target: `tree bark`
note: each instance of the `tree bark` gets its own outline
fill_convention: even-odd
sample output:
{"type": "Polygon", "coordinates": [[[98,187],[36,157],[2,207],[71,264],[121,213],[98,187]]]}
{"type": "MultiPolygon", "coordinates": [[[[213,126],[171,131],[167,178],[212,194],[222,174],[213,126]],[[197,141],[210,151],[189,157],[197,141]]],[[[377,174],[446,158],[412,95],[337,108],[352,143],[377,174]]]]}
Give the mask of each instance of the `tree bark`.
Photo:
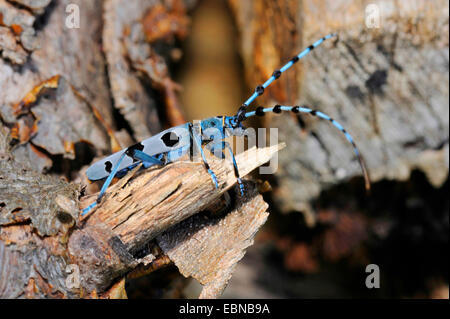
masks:
{"type": "MultiPolygon", "coordinates": [[[[83,173],[93,157],[113,152],[161,130],[164,125],[176,125],[184,120],[168,70],[176,38],[182,39],[186,34],[189,20],[186,12],[196,1],[125,1],[119,0],[91,1],[45,0],[34,2],[0,0],[0,204],[0,298],[117,298],[126,296],[123,279],[127,273],[137,274],[143,269],[155,270],[171,261],[180,268],[183,275],[194,277],[206,286],[201,297],[214,298],[220,295],[230,278],[235,265],[242,257],[257,231],[267,218],[267,205],[258,194],[254,183],[246,182],[247,195],[243,198],[238,197],[233,205],[224,205],[220,197],[235,184],[236,179],[230,159],[208,158],[218,178],[220,188],[216,191],[202,163],[179,162],[160,168],[147,170],[140,174],[135,170],[111,187],[101,203],[86,217],[80,218],[80,209],[96,199],[95,186],[80,187],[88,183],[83,173]],[[80,28],[70,29],[67,18],[74,5],[80,9],[80,28]],[[187,246],[198,261],[177,254],[187,246]],[[164,105],[163,112],[157,108],[161,100],[164,105]],[[162,113],[167,120],[166,124],[159,118],[162,113]],[[208,231],[214,231],[215,237],[207,236],[208,231]],[[61,180],[61,175],[76,183],[61,180]],[[201,217],[194,216],[202,210],[201,217]]],[[[242,176],[268,161],[281,147],[251,149],[236,157],[242,176]]]]}
{"type": "MultiPolygon", "coordinates": [[[[449,97],[449,67],[448,44],[449,34],[448,1],[337,1],[333,0],[309,1],[243,1],[229,0],[240,32],[241,50],[249,87],[253,87],[264,82],[278,68],[303,49],[323,36],[332,32],[338,32],[338,40],[330,40],[315,50],[282,76],[256,103],[266,106],[278,104],[294,105],[305,104],[325,112],[342,124],[354,138],[368,165],[373,183],[385,179],[406,180],[413,169],[423,170],[435,188],[441,186],[448,179],[449,97]]],[[[331,186],[362,174],[347,140],[329,123],[319,119],[302,116],[300,121],[293,115],[282,114],[266,117],[264,125],[279,128],[279,139],[287,144],[287,151],[281,154],[274,192],[274,200],[281,211],[310,211],[309,201],[331,186]]]]}
{"type": "MultiPolygon", "coordinates": [[[[138,267],[151,265],[156,256],[147,249],[155,238],[163,251],[177,265],[185,276],[192,276],[205,285],[201,297],[212,298],[219,297],[230,278],[235,265],[243,256],[246,248],[252,243],[254,235],[267,218],[267,205],[251,183],[247,183],[246,197],[238,199],[228,214],[210,216],[205,213],[200,217],[190,217],[209,208],[216,210],[219,197],[236,183],[234,169],[230,160],[221,160],[211,157],[209,162],[220,183],[216,191],[202,163],[178,162],[159,169],[147,170],[135,178],[139,166],[110,188],[103,201],[84,218],[80,218],[78,205],[79,187],[50,176],[41,175],[5,156],[0,165],[0,208],[0,296],[4,298],[25,297],[29,298],[98,297],[124,296],[123,285],[116,285],[125,274],[138,267]],[[187,256],[178,252],[186,250],[187,245],[191,253],[187,256]],[[76,274],[66,272],[75,266],[76,274]],[[215,233],[213,237],[207,235],[209,231],[215,233]],[[74,286],[67,283],[74,279],[74,286]],[[189,270],[184,270],[188,263],[189,270]]],[[[253,148],[237,156],[236,160],[243,176],[268,161],[279,150],[280,146],[259,149],[253,148]]],[[[81,208],[95,200],[97,194],[82,199],[81,208]]]]}

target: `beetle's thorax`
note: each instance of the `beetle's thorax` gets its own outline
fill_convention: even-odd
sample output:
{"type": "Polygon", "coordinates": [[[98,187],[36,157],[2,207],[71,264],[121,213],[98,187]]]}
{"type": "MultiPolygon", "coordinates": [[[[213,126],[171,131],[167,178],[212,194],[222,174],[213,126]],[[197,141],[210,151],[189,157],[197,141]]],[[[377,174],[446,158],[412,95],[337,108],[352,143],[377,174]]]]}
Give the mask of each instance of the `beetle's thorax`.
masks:
{"type": "Polygon", "coordinates": [[[244,129],[240,123],[239,123],[237,127],[234,126],[235,117],[227,116],[218,116],[202,120],[200,123],[201,125],[202,134],[205,138],[209,139],[220,138],[225,138],[231,136],[241,136],[244,129]]]}

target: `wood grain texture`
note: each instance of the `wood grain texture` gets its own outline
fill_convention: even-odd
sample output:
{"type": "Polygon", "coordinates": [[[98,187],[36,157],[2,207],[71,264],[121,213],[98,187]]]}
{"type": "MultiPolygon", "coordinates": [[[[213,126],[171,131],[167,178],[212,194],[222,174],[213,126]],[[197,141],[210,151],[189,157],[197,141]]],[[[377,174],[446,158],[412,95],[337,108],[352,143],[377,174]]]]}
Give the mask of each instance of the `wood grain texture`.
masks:
{"type": "Polygon", "coordinates": [[[185,277],[193,277],[204,286],[199,298],[218,298],[222,293],[231,277],[236,265],[244,255],[246,248],[252,245],[255,234],[268,218],[267,205],[257,191],[254,184],[247,183],[247,195],[237,203],[235,208],[225,216],[218,216],[196,215],[172,228],[157,238],[158,244],[174,263],[185,277]]]}
{"type": "MultiPolygon", "coordinates": [[[[98,208],[93,211],[92,216],[88,218],[86,225],[105,224],[117,235],[126,246],[129,251],[134,252],[150,240],[181,221],[206,208],[217,200],[222,194],[236,183],[233,167],[230,159],[223,161],[208,155],[209,165],[217,176],[220,188],[216,190],[210,176],[205,169],[203,163],[179,162],[158,169],[148,170],[143,174],[131,180],[132,172],[110,188],[98,208]]],[[[241,176],[245,176],[256,168],[269,161],[283,145],[277,145],[272,147],[260,148],[253,148],[236,156],[237,162],[241,176]]],[[[95,200],[96,195],[82,198],[81,208],[85,207],[95,200]]]]}
{"type": "MultiPolygon", "coordinates": [[[[46,9],[45,17],[39,18],[39,23],[35,23],[34,27],[39,28],[36,47],[27,52],[28,56],[23,65],[17,66],[7,59],[0,59],[0,118],[7,123],[12,123],[17,120],[13,113],[13,106],[20,102],[24,96],[39,84],[55,76],[60,75],[65,79],[67,85],[72,87],[96,108],[99,114],[110,127],[114,128],[111,100],[105,70],[105,65],[100,45],[101,41],[102,14],[99,8],[101,1],[79,1],[60,0],[52,1],[46,9]],[[70,29],[65,26],[66,6],[70,3],[80,6],[80,21],[89,23],[80,23],[80,29],[70,29]]],[[[75,153],[70,154],[54,147],[64,143],[61,141],[54,141],[67,136],[66,132],[71,131],[70,135],[79,141],[81,136],[87,137],[90,133],[86,135],[87,131],[98,131],[98,124],[86,103],[70,93],[57,95],[54,99],[39,99],[34,105],[37,116],[42,120],[38,124],[41,130],[41,135],[36,137],[39,141],[39,150],[30,143],[16,147],[13,151],[16,160],[32,167],[39,171],[43,171],[53,165],[48,154],[44,154],[47,146],[51,155],[61,155],[66,158],[73,158],[75,153]],[[84,113],[85,119],[80,119],[80,113],[84,113]]],[[[109,152],[109,144],[104,131],[103,136],[98,134],[95,143],[99,153],[109,152]]],[[[36,17],[26,10],[21,9],[35,21],[36,17]]],[[[35,4],[46,3],[39,1],[35,4]]],[[[14,17],[9,14],[8,19],[14,17]]]]}
{"type": "Polygon", "coordinates": [[[187,25],[189,20],[185,11],[193,6],[195,1],[138,0],[134,1],[118,0],[106,0],[103,4],[103,12],[104,26],[102,31],[103,43],[110,85],[115,108],[121,113],[131,127],[136,141],[142,140],[161,131],[163,126],[161,125],[157,107],[159,102],[156,96],[164,96],[166,113],[171,125],[177,125],[185,122],[180,110],[175,92],[177,85],[171,80],[168,67],[170,61],[171,51],[160,53],[153,41],[163,43],[170,48],[174,47],[174,43],[165,38],[183,37],[188,31],[187,25]],[[148,29],[153,30],[156,34],[151,35],[148,29]],[[157,15],[151,20],[152,13],[157,15]],[[150,21],[146,20],[150,15],[150,21]]]}
{"type": "Polygon", "coordinates": [[[160,131],[161,128],[156,108],[155,101],[148,96],[147,90],[140,80],[131,68],[127,55],[124,39],[124,35],[128,32],[127,29],[135,22],[140,20],[144,12],[150,7],[161,2],[158,0],[149,0],[151,1],[140,0],[131,2],[122,0],[108,0],[103,2],[103,12],[104,26],[102,32],[103,39],[108,39],[103,42],[108,71],[109,81],[111,88],[111,93],[114,100],[114,105],[130,124],[133,129],[134,137],[138,140],[142,140],[160,131]]]}
{"type": "MultiPolygon", "coordinates": [[[[208,156],[209,165],[217,175],[220,187],[217,191],[202,163],[178,162],[160,168],[146,170],[136,177],[138,167],[110,188],[98,207],[80,221],[80,229],[75,230],[69,239],[68,246],[72,262],[81,268],[82,284],[85,290],[103,292],[112,281],[137,268],[148,267],[148,263],[154,260],[155,256],[148,252],[144,258],[136,258],[152,240],[161,235],[157,240],[163,251],[185,276],[192,276],[205,285],[205,289],[201,296],[211,298],[219,297],[232,274],[235,265],[242,257],[246,249],[251,243],[254,235],[267,218],[267,205],[257,193],[250,182],[246,197],[238,199],[234,210],[230,213],[214,217],[207,223],[200,217],[186,220],[194,215],[211,207],[217,202],[222,194],[236,184],[236,179],[230,159],[221,160],[208,156]],[[178,245],[188,245],[194,255],[181,257],[178,245]],[[198,234],[198,240],[189,241],[194,229],[198,234]],[[208,236],[204,235],[214,229],[216,236],[208,236]],[[219,258],[228,248],[230,252],[224,257],[219,258]],[[210,263],[207,268],[204,261],[209,259],[210,263]],[[185,264],[191,264],[189,270],[185,269],[185,264]],[[193,261],[193,256],[203,257],[193,261]]],[[[237,164],[243,177],[270,160],[284,145],[277,145],[260,149],[253,148],[236,156],[237,164]]],[[[83,208],[95,200],[96,195],[83,198],[79,208],[83,208]]]]}
{"type": "MultiPolygon", "coordinates": [[[[99,207],[83,220],[78,218],[80,184],[87,185],[83,170],[98,156],[112,152],[108,138],[117,132],[124,147],[182,120],[176,101],[177,87],[170,78],[170,62],[182,57],[176,43],[166,40],[174,36],[181,40],[187,31],[187,15],[197,0],[0,0],[0,298],[124,298],[125,278],[156,270],[173,262],[183,275],[193,277],[204,285],[200,298],[219,297],[255,234],[267,218],[267,205],[255,191],[252,183],[246,181],[247,195],[236,200],[231,208],[224,209],[222,202],[224,190],[234,188],[236,181],[230,160],[222,161],[208,157],[221,183],[217,191],[203,165],[184,162],[131,174],[110,188],[99,207]],[[61,80],[58,85],[43,91],[28,107],[28,113],[17,116],[12,111],[30,91],[59,74],[61,80]],[[65,23],[67,4],[77,4],[80,9],[80,29],[70,29],[65,23]],[[80,287],[73,287],[66,284],[73,274],[66,267],[76,265],[80,271],[80,287]],[[25,137],[12,148],[11,136],[19,121],[25,137]],[[93,106],[112,130],[101,125],[93,106]],[[81,153],[74,145],[81,144],[81,153]]],[[[319,37],[332,31],[340,33],[339,41],[328,41],[275,82],[258,101],[263,105],[307,103],[330,114],[347,128],[363,151],[374,179],[406,179],[412,169],[418,168],[424,171],[433,185],[440,186],[448,177],[448,1],[427,1],[261,0],[247,1],[229,0],[241,34],[240,45],[248,84],[252,88],[269,77],[272,71],[319,37]],[[365,10],[368,3],[378,5],[381,15],[380,28],[369,29],[365,24],[365,10]]],[[[329,123],[303,116],[301,121],[288,114],[266,117],[265,125],[279,128],[279,139],[289,145],[280,155],[278,177],[275,183],[274,208],[284,211],[307,211],[310,200],[332,185],[360,176],[359,168],[346,141],[329,123]]],[[[341,231],[327,235],[325,253],[329,257],[341,255],[368,233],[351,222],[341,231]]],[[[247,159],[238,155],[238,165],[243,175],[269,159],[279,148],[269,149],[251,149],[247,159]]],[[[212,86],[215,78],[229,96],[226,74],[220,71],[205,76],[212,86]]],[[[253,264],[238,279],[245,286],[259,273],[253,264]]],[[[424,206],[426,225],[445,224],[445,219],[429,219],[426,212],[435,208],[424,206]]],[[[203,97],[221,92],[199,85],[203,97]]],[[[226,69],[229,65],[221,58],[213,57],[212,62],[226,69]]],[[[81,199],[82,208],[96,199],[93,195],[81,199]]],[[[216,36],[229,50],[231,39],[216,36]]],[[[300,250],[296,259],[305,263],[305,251],[300,250]]],[[[216,18],[210,15],[208,23],[220,28],[216,18]]],[[[90,184],[86,192],[95,192],[96,184],[90,184]]],[[[184,58],[186,62],[197,68],[193,60],[184,58]]],[[[255,261],[260,264],[264,261],[262,256],[255,261]]]]}

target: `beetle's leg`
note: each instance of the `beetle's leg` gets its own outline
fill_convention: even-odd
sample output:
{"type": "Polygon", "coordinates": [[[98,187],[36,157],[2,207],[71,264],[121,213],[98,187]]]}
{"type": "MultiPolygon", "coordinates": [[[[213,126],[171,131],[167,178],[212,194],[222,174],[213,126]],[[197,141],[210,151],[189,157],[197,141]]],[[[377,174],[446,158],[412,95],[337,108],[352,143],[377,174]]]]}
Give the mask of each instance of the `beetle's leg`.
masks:
{"type": "Polygon", "coordinates": [[[174,162],[178,160],[188,152],[190,148],[190,144],[186,145],[177,149],[172,150],[167,152],[166,163],[174,162]]]}
{"type": "Polygon", "coordinates": [[[116,174],[121,163],[126,155],[127,155],[126,152],[123,152],[116,164],[114,166],[111,172],[108,176],[104,184],[103,184],[99,194],[96,201],[84,209],[83,210],[81,215],[83,216],[85,215],[100,202],[106,190],[110,184],[112,180],[116,174]]]}
{"type": "Polygon", "coordinates": [[[240,191],[241,196],[244,196],[244,185],[240,177],[240,175],[236,161],[233,151],[229,144],[230,143],[225,142],[225,145],[229,151],[230,155],[232,159],[234,170],[238,185],[239,185],[240,191]]]}
{"type": "Polygon", "coordinates": [[[153,165],[162,165],[164,164],[160,159],[149,155],[144,152],[135,149],[132,154],[131,154],[134,159],[139,160],[143,162],[145,168],[147,168],[153,165]]]}
{"type": "Polygon", "coordinates": [[[203,162],[214,183],[216,188],[220,188],[219,187],[216,175],[215,174],[211,169],[207,161],[203,150],[201,146],[201,143],[200,138],[198,135],[191,131],[191,135],[192,139],[196,146],[199,150],[201,154],[203,162]]]}
{"type": "Polygon", "coordinates": [[[82,216],[86,215],[86,214],[100,202],[106,191],[113,179],[117,174],[121,163],[126,155],[130,156],[136,160],[139,160],[143,162],[144,167],[148,168],[153,165],[163,165],[164,163],[159,159],[155,157],[149,155],[137,149],[132,149],[134,150],[125,151],[121,156],[118,161],[113,168],[102,187],[96,201],[87,207],[82,211],[82,216]]]}
{"type": "Polygon", "coordinates": [[[208,144],[206,147],[210,152],[212,154],[216,157],[223,160],[224,158],[225,160],[224,148],[225,150],[225,143],[224,141],[213,144],[208,144]]]}
{"type": "Polygon", "coordinates": [[[241,197],[242,196],[244,195],[244,185],[240,177],[240,176],[236,160],[233,152],[231,147],[229,143],[224,141],[221,141],[221,142],[214,144],[209,147],[208,148],[211,153],[215,156],[224,159],[225,157],[224,151],[226,147],[227,148],[229,152],[232,159],[234,170],[238,185],[239,185],[241,197]],[[219,150],[221,150],[221,152],[217,154],[215,153],[219,150]]]}

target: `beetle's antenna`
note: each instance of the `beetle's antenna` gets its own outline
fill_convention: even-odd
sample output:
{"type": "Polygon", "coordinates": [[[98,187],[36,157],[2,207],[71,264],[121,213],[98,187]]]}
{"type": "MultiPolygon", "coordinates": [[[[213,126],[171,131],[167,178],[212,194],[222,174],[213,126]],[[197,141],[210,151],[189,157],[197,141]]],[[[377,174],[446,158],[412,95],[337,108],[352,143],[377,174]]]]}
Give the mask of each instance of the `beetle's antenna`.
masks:
{"type": "Polygon", "coordinates": [[[239,109],[236,115],[238,123],[243,121],[245,118],[244,116],[247,108],[257,97],[263,94],[265,89],[273,82],[279,78],[282,74],[284,72],[293,66],[297,62],[321,44],[326,40],[333,37],[337,35],[336,33],[332,33],[318,40],[294,57],[280,69],[275,70],[270,78],[266,82],[261,85],[257,86],[254,92],[242,105],[239,109]]]}
{"type": "Polygon", "coordinates": [[[352,145],[355,153],[357,157],[362,170],[365,181],[365,187],[367,191],[370,191],[370,180],[368,170],[366,166],[365,162],[357,146],[352,137],[345,129],[341,124],[324,113],[320,111],[311,109],[311,108],[299,106],[286,106],[276,105],[276,106],[267,108],[259,107],[254,111],[248,112],[244,114],[244,119],[255,116],[264,116],[267,112],[280,113],[283,111],[289,111],[295,113],[306,113],[329,121],[338,129],[344,134],[346,138],[352,145]]]}

